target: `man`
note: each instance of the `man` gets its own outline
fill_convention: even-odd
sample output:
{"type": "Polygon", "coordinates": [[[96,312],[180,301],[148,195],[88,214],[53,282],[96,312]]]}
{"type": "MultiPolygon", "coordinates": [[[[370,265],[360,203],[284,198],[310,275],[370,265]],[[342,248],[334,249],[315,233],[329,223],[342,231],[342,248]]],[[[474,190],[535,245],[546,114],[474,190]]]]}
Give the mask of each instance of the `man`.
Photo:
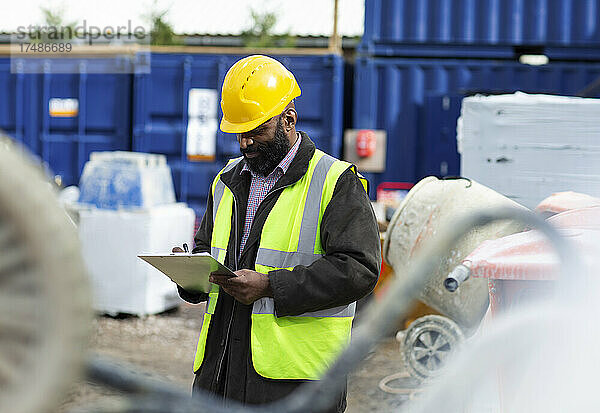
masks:
{"type": "MultiPolygon", "coordinates": [[[[363,182],[352,165],[335,159],[317,149],[306,133],[296,131],[297,114],[293,100],[302,93],[294,77],[280,62],[265,56],[249,56],[235,63],[228,72],[223,83],[221,106],[223,110],[222,131],[236,134],[243,156],[230,161],[214,180],[210,190],[206,212],[195,238],[196,246],[193,252],[207,251],[235,272],[236,277],[211,276],[212,288],[209,294],[195,294],[179,289],[182,298],[194,304],[208,299],[194,365],[195,376],[194,389],[202,389],[249,404],[263,404],[285,397],[305,381],[318,379],[348,343],[356,301],[371,291],[376,283],[380,267],[380,249],[377,225],[363,182]]],[[[341,413],[346,408],[345,391],[330,410],[341,413]]]]}

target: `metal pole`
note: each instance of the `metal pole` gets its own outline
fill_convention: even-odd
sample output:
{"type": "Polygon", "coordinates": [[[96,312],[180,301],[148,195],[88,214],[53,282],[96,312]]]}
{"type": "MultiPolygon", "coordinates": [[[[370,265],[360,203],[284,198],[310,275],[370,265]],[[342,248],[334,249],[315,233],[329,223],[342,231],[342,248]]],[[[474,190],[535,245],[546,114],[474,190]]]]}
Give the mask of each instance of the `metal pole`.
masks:
{"type": "Polygon", "coordinates": [[[331,36],[329,40],[329,48],[333,53],[337,54],[341,54],[342,49],[341,44],[341,39],[338,33],[338,0],[334,0],[334,8],[333,27],[333,31],[331,36]]]}

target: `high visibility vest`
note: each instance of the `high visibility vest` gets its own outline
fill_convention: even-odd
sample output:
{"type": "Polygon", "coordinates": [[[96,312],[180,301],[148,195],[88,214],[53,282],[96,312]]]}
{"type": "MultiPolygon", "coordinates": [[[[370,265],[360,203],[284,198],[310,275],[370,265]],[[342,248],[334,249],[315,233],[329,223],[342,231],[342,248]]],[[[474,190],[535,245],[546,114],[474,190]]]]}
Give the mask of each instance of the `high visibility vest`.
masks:
{"type": "MultiPolygon", "coordinates": [[[[277,317],[273,299],[264,297],[253,304],[251,319],[251,352],[254,369],[263,377],[274,379],[318,379],[349,342],[352,322],[354,316],[356,303],[334,308],[291,316],[277,317]]],[[[332,197],[335,186],[342,173],[353,166],[346,162],[338,160],[317,149],[309,164],[306,174],[297,182],[284,188],[265,222],[260,239],[254,270],[264,274],[277,269],[292,269],[297,265],[308,266],[324,255],[320,237],[320,225],[323,214],[332,197]]],[[[232,193],[220,179],[221,174],[232,169],[241,161],[242,157],[229,161],[228,165],[217,175],[211,187],[213,199],[213,230],[211,242],[211,252],[220,262],[224,262],[230,234],[234,199],[232,193]]],[[[219,287],[213,284],[209,293],[209,298],[198,343],[194,366],[194,371],[198,370],[203,362],[206,340],[219,295],[219,287]]],[[[367,181],[359,175],[366,191],[367,181]]]]}

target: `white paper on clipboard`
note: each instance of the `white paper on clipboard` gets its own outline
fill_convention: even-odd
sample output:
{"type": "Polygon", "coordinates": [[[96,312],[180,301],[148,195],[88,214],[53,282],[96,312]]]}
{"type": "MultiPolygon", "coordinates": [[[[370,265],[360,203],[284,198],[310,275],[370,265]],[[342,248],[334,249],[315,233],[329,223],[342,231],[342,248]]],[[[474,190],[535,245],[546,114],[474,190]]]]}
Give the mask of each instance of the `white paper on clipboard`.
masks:
{"type": "Polygon", "coordinates": [[[163,255],[153,254],[139,255],[137,256],[160,271],[172,280],[187,291],[192,291],[209,292],[210,288],[209,276],[212,272],[222,275],[235,277],[236,275],[228,268],[220,263],[208,253],[189,254],[183,253],[173,253],[175,254],[163,255]]]}

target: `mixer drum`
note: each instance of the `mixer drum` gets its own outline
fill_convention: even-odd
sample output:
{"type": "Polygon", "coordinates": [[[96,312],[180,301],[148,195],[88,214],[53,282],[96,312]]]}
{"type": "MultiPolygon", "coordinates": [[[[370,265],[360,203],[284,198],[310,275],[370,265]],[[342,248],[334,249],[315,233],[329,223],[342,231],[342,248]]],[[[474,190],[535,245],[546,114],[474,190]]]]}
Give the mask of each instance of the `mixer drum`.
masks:
{"type": "MultiPolygon", "coordinates": [[[[393,267],[396,276],[401,277],[406,274],[411,264],[424,245],[433,240],[438,230],[451,230],[453,222],[467,213],[501,207],[526,208],[521,205],[474,181],[464,178],[441,180],[435,177],[426,177],[413,187],[393,216],[386,234],[383,249],[384,260],[393,267]]],[[[440,261],[436,272],[422,291],[419,300],[450,318],[468,332],[477,327],[489,306],[487,280],[471,278],[464,282],[456,292],[451,293],[444,288],[443,281],[454,267],[462,262],[464,258],[485,240],[494,239],[525,230],[523,225],[514,222],[500,221],[472,230],[452,249],[440,261]]]]}

